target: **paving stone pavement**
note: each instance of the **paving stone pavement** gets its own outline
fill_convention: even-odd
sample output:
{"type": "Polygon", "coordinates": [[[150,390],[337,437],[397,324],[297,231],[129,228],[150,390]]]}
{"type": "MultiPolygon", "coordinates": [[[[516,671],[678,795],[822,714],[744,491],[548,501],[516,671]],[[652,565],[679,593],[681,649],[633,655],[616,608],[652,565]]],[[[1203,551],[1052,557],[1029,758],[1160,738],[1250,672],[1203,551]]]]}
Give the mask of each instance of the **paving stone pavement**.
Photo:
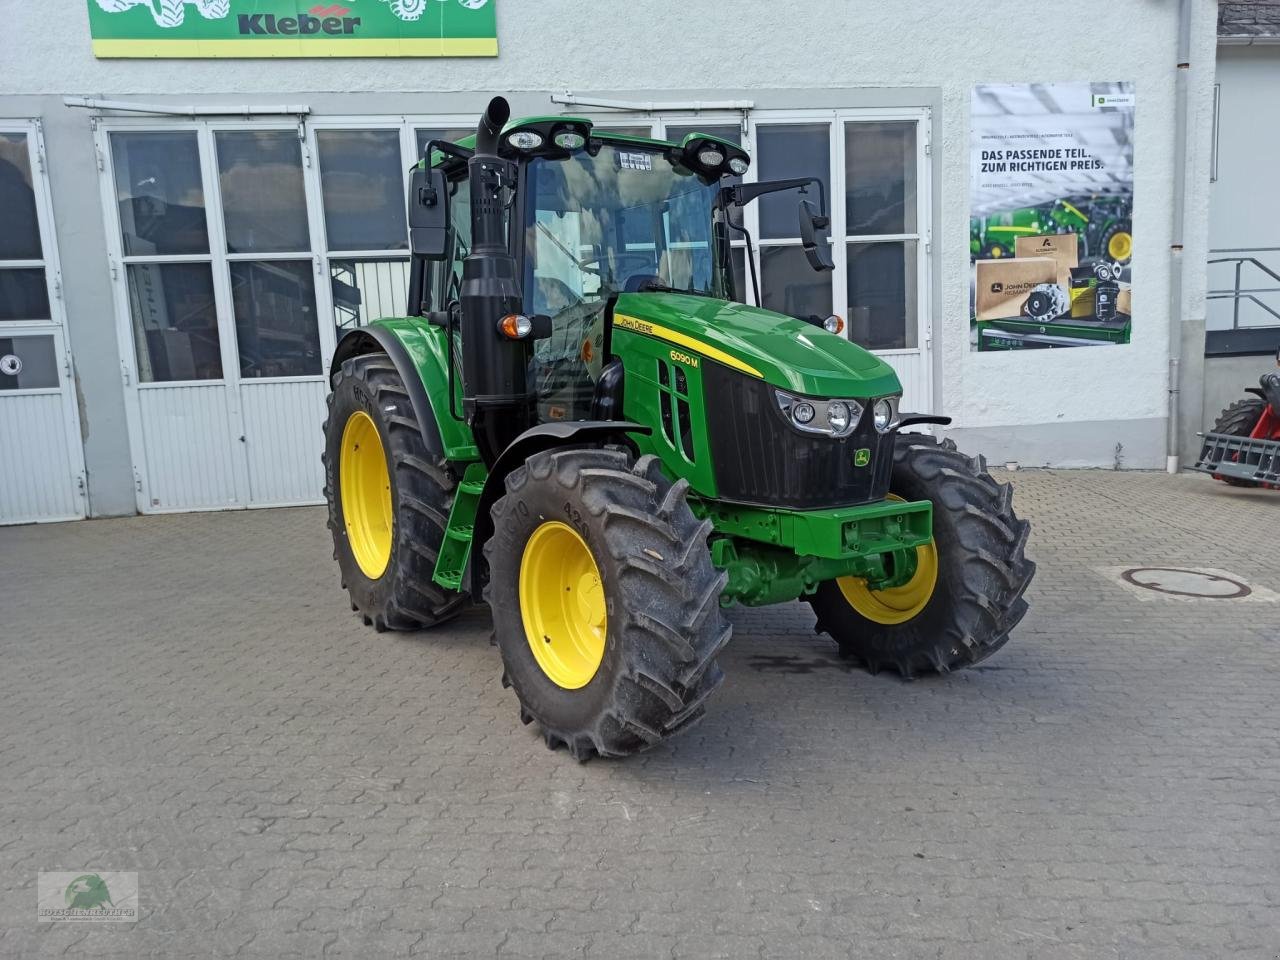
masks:
{"type": "Polygon", "coordinates": [[[1030,552],[1040,565],[1029,615],[1007,646],[979,669],[912,683],[845,669],[802,604],[732,613],[737,635],[721,661],[728,676],[705,721],[686,736],[629,761],[578,764],[521,726],[481,609],[434,633],[375,635],[349,612],[318,509],[170,516],[0,530],[0,957],[589,957],[1266,958],[1280,958],[1280,603],[1140,599],[1095,571],[1110,565],[1196,565],[1226,569],[1260,586],[1280,587],[1280,494],[1234,490],[1195,475],[1025,471],[1013,475],[1018,509],[1034,523],[1030,552]],[[136,924],[37,924],[35,883],[38,870],[138,870],[142,916],[136,924]]]}

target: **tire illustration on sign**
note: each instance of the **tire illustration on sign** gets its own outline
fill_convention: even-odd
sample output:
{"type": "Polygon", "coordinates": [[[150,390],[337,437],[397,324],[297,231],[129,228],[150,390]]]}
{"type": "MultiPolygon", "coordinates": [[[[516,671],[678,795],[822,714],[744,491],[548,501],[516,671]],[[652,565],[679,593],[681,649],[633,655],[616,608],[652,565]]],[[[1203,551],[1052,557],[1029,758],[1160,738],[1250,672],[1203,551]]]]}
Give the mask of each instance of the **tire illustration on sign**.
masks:
{"type": "Polygon", "coordinates": [[[198,12],[204,19],[217,20],[226,18],[230,12],[230,0],[95,0],[98,7],[105,13],[121,13],[139,6],[146,7],[150,12],[156,25],[163,28],[172,28],[180,26],[185,22],[185,6],[195,6],[198,12]]]}

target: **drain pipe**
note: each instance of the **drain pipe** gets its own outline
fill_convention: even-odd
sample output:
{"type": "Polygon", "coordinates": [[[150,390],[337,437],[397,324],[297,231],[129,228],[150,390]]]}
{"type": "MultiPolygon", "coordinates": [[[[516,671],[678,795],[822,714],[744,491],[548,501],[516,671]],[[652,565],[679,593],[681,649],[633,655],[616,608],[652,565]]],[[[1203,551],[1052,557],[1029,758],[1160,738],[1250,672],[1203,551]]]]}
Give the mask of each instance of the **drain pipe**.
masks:
{"type": "Polygon", "coordinates": [[[1184,236],[1187,144],[1188,78],[1190,66],[1190,48],[1192,0],[1180,0],[1175,81],[1175,128],[1170,276],[1168,403],[1166,458],[1167,473],[1176,474],[1179,468],[1179,438],[1180,370],[1184,318],[1183,314],[1184,236]]]}

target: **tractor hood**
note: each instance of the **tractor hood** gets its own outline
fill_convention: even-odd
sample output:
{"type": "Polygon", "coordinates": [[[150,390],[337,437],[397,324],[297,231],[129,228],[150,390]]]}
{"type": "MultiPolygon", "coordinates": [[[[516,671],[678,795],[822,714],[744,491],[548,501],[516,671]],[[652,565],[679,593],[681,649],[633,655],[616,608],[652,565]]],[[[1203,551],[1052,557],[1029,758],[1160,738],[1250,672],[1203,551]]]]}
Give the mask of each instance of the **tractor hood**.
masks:
{"type": "Polygon", "coordinates": [[[619,294],[614,313],[614,330],[625,329],[670,342],[676,348],[692,351],[750,374],[756,374],[774,386],[814,397],[870,398],[902,393],[901,385],[893,369],[868,351],[815,325],[788,316],[734,302],[686,294],[649,292],[619,294]]]}

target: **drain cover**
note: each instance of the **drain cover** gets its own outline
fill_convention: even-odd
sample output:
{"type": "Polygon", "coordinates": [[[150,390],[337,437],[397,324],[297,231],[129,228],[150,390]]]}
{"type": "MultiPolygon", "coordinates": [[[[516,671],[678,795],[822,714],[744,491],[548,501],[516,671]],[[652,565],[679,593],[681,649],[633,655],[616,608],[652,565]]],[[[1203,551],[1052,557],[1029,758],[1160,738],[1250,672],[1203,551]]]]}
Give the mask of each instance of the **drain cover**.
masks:
{"type": "Polygon", "coordinates": [[[1177,596],[1218,599],[1238,599],[1248,596],[1252,591],[1249,586],[1231,577],[1218,575],[1196,570],[1160,567],[1140,567],[1123,571],[1121,576],[1127,582],[1146,589],[1177,596]]]}
{"type": "Polygon", "coordinates": [[[1280,596],[1266,588],[1254,587],[1238,575],[1212,568],[1186,568],[1154,566],[1104,568],[1099,571],[1142,599],[1147,600],[1162,598],[1189,600],[1246,600],[1275,602],[1280,596]]]}

